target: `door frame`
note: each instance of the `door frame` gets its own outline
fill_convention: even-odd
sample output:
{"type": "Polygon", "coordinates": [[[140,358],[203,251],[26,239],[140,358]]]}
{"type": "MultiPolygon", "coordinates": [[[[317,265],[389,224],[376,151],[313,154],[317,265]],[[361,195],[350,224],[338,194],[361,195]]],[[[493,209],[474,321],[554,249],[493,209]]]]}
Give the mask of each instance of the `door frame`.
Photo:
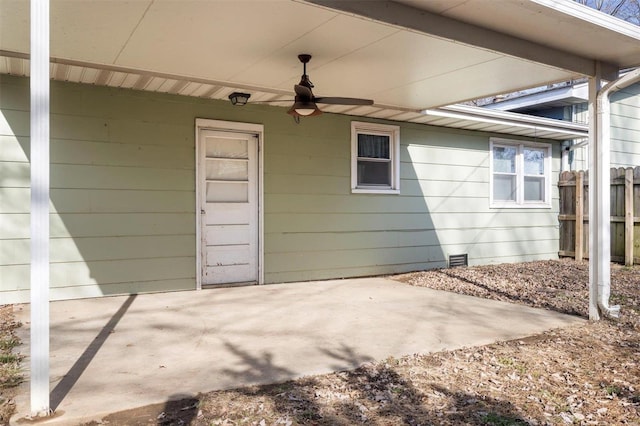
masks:
{"type": "Polygon", "coordinates": [[[202,196],[200,176],[203,171],[203,167],[200,156],[201,150],[200,130],[207,130],[223,132],[243,133],[257,136],[258,162],[257,178],[258,206],[258,228],[257,232],[258,240],[258,285],[264,284],[264,201],[263,181],[264,159],[263,153],[264,137],[264,125],[260,124],[217,120],[200,118],[196,118],[195,127],[195,158],[196,226],[196,289],[202,289],[202,277],[203,273],[202,266],[202,219],[201,208],[202,196]]]}

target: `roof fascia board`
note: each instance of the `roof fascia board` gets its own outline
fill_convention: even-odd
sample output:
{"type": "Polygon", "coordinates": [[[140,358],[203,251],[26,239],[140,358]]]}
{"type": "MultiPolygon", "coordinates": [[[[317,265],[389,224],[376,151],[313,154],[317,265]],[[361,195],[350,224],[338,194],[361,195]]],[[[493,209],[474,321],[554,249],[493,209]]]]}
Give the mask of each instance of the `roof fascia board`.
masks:
{"type": "Polygon", "coordinates": [[[588,126],[584,124],[542,117],[508,111],[490,110],[480,107],[458,104],[448,106],[439,108],[440,109],[453,111],[467,114],[471,116],[489,117],[531,124],[537,124],[559,128],[587,132],[588,126]]]}
{"type": "MultiPolygon", "coordinates": [[[[381,22],[477,47],[569,71],[586,76],[594,76],[596,72],[596,60],[587,58],[573,53],[560,50],[478,26],[466,23],[410,6],[387,0],[383,1],[357,0],[306,0],[304,1],[331,9],[357,15],[381,22]]],[[[613,64],[602,64],[602,69],[608,72],[619,69],[613,64]]]]}
{"type": "Polygon", "coordinates": [[[482,108],[463,105],[451,105],[451,106],[425,110],[422,112],[426,115],[468,120],[472,121],[499,124],[516,128],[533,129],[539,131],[545,131],[558,133],[567,135],[567,139],[579,139],[588,137],[588,127],[582,124],[567,122],[515,113],[509,112],[490,110],[486,110],[482,108]]]}
{"type": "Polygon", "coordinates": [[[593,9],[585,5],[572,1],[544,0],[528,0],[534,3],[553,9],[565,14],[621,34],[638,40],[640,42],[638,27],[631,23],[599,11],[593,9]]]}
{"type": "Polygon", "coordinates": [[[556,88],[531,94],[522,95],[483,106],[485,109],[507,111],[521,108],[525,108],[533,106],[547,104],[556,101],[560,101],[572,99],[582,99],[582,102],[586,103],[588,99],[588,94],[586,94],[586,87],[568,86],[566,87],[556,88]]]}

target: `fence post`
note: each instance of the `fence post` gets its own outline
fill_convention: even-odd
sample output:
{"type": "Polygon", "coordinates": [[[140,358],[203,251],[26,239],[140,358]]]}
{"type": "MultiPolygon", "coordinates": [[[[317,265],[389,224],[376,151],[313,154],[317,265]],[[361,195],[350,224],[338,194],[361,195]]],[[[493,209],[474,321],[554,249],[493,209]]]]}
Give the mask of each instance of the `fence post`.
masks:
{"type": "Polygon", "coordinates": [[[575,192],[576,196],[575,213],[575,260],[579,262],[583,260],[583,250],[584,244],[583,244],[584,206],[583,208],[584,190],[583,182],[584,180],[584,171],[579,171],[576,176],[576,183],[575,192]]]}
{"type": "Polygon", "coordinates": [[[633,200],[634,186],[634,172],[632,168],[627,168],[625,171],[625,266],[632,266],[634,263],[634,210],[633,206],[634,198],[633,200]]]}

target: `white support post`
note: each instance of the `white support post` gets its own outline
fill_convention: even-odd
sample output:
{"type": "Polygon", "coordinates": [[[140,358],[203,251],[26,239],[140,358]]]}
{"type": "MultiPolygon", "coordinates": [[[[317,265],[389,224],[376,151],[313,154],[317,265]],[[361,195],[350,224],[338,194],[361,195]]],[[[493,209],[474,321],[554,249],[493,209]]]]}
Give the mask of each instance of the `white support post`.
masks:
{"type": "Polygon", "coordinates": [[[633,70],[622,77],[616,78],[600,89],[600,67],[596,66],[596,78],[591,78],[589,84],[590,142],[590,175],[589,179],[590,197],[590,275],[590,294],[589,315],[590,319],[598,320],[601,314],[612,318],[619,318],[620,305],[609,305],[611,288],[610,263],[610,175],[610,132],[611,126],[610,95],[640,81],[640,69],[633,70]]]}
{"type": "MultiPolygon", "coordinates": [[[[589,78],[588,86],[589,96],[588,104],[589,130],[589,190],[589,294],[589,320],[600,320],[600,315],[598,305],[598,283],[604,275],[609,273],[608,256],[607,261],[603,261],[605,257],[604,248],[605,242],[603,238],[607,237],[606,246],[607,254],[610,250],[609,243],[610,234],[603,229],[603,211],[601,203],[603,178],[602,173],[602,160],[600,156],[600,142],[598,136],[598,122],[597,118],[598,112],[597,96],[602,84],[599,69],[595,77],[589,78]]],[[[608,186],[605,191],[609,192],[608,186]]]]}
{"type": "Polygon", "coordinates": [[[49,286],[50,282],[49,259],[49,174],[50,113],[49,24],[49,0],[31,0],[31,14],[30,35],[31,39],[30,70],[30,144],[31,166],[31,295],[31,334],[30,409],[33,416],[50,415],[49,376],[49,286]]]}

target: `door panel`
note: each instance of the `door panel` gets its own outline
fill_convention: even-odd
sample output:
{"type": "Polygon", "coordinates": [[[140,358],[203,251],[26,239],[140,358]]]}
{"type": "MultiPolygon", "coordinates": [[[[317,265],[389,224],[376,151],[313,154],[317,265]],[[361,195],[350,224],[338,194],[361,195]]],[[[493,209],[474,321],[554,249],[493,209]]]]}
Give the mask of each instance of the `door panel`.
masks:
{"type": "Polygon", "coordinates": [[[249,250],[249,246],[245,244],[240,245],[229,245],[218,247],[210,247],[207,254],[207,264],[214,266],[226,266],[247,264],[247,260],[250,255],[249,250]]]}
{"type": "Polygon", "coordinates": [[[235,202],[242,203],[249,203],[249,187],[248,182],[227,182],[219,181],[217,182],[207,181],[206,186],[206,202],[225,203],[235,202]]]}
{"type": "Polygon", "coordinates": [[[256,135],[206,130],[200,130],[201,153],[199,183],[201,189],[202,233],[202,285],[258,282],[258,143],[256,135]]]}
{"type": "Polygon", "coordinates": [[[227,245],[250,244],[251,238],[251,234],[249,226],[245,225],[210,225],[206,227],[206,238],[211,242],[208,247],[222,246],[227,245]]]}
{"type": "Polygon", "coordinates": [[[205,219],[207,224],[230,225],[245,224],[250,222],[251,213],[249,207],[246,203],[227,203],[225,206],[224,203],[219,203],[220,208],[214,211],[207,212],[205,219]]]}
{"type": "Polygon", "coordinates": [[[215,277],[215,281],[208,284],[220,284],[243,283],[253,283],[256,281],[255,277],[255,273],[250,265],[232,265],[230,266],[210,266],[208,273],[214,277],[215,277]]]}

